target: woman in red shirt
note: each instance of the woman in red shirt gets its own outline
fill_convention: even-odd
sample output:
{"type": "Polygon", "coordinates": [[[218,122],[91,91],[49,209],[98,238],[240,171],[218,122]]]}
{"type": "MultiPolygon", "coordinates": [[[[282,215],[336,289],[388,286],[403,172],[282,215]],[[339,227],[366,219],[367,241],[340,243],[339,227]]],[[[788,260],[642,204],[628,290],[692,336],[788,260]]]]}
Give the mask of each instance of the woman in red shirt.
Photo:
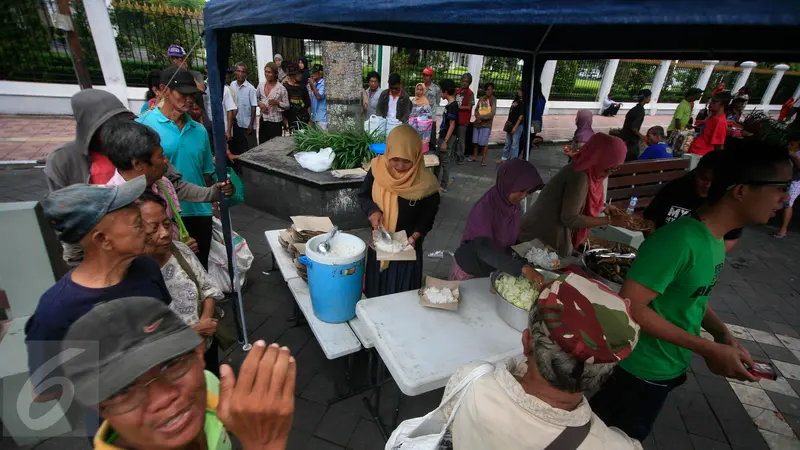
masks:
{"type": "Polygon", "coordinates": [[[727,133],[727,120],[725,112],[727,106],[731,99],[730,93],[724,92],[713,97],[709,104],[709,117],[705,122],[703,132],[691,144],[687,153],[697,154],[702,156],[711,151],[722,149],[727,133]]]}

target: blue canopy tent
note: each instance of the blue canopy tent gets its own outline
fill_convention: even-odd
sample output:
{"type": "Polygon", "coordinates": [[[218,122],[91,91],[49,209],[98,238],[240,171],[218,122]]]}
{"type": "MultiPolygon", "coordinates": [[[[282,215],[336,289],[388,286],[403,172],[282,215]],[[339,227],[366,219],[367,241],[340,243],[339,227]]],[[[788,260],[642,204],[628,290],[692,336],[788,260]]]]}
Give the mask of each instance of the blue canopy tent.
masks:
{"type": "MultiPolygon", "coordinates": [[[[329,0],[325,2],[306,0],[210,0],[205,7],[206,45],[213,117],[222,118],[222,68],[228,65],[231,33],[260,34],[299,38],[366,43],[425,49],[432,49],[521,58],[524,62],[523,79],[528,97],[527,129],[530,129],[534,81],[546,59],[601,59],[614,58],[691,59],[800,61],[800,0],[595,0],[513,0],[379,0],[365,1],[329,0]]],[[[224,128],[221,120],[214,120],[213,131],[217,161],[226,161],[224,128]]],[[[222,204],[223,225],[230,261],[231,255],[230,222],[225,200],[222,204]]],[[[226,167],[219,163],[216,174],[224,178],[226,167]]],[[[530,137],[527,132],[526,154],[530,137]]]]}

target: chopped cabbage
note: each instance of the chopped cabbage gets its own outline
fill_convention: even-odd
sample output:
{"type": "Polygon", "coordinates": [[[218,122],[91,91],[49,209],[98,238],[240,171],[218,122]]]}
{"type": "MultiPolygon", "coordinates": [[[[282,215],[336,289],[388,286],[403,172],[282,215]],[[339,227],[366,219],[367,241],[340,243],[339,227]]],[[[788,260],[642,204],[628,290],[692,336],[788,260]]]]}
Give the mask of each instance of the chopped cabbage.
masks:
{"type": "Polygon", "coordinates": [[[527,311],[530,311],[534,301],[539,297],[539,292],[530,282],[528,279],[523,276],[518,278],[507,274],[502,274],[496,281],[495,288],[500,295],[506,300],[518,307],[527,311]]]}

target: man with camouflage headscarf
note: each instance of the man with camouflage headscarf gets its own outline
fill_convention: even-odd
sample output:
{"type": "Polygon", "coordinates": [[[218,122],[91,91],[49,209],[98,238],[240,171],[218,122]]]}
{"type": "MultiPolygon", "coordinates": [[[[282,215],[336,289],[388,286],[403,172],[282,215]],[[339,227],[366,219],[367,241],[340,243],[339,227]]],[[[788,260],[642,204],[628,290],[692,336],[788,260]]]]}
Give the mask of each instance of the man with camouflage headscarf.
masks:
{"type": "MultiPolygon", "coordinates": [[[[520,361],[509,358],[495,365],[494,370],[473,382],[464,395],[451,425],[453,447],[459,450],[576,448],[641,449],[641,444],[617,429],[608,427],[591,410],[583,394],[596,388],[610,375],[617,363],[631,353],[638,340],[639,327],[630,317],[627,302],[602,285],[575,274],[566,274],[543,291],[529,314],[529,327],[522,333],[522,344],[526,360],[520,361]]],[[[448,382],[444,398],[474,369],[485,362],[473,362],[459,370],[448,382]]],[[[448,417],[454,405],[447,405],[444,412],[448,417]]]]}

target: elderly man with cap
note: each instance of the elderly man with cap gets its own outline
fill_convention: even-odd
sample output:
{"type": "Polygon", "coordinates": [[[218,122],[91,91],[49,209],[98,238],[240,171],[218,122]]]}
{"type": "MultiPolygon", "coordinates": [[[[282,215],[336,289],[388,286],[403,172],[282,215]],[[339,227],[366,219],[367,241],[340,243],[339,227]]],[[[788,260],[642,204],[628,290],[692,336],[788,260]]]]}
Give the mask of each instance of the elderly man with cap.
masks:
{"type": "Polygon", "coordinates": [[[294,392],[297,366],[287,347],[267,346],[264,341],[258,340],[243,361],[238,380],[229,365],[222,365],[221,380],[204,370],[203,340],[157,299],[142,297],[128,297],[113,300],[95,307],[71,327],[63,346],[63,352],[76,354],[64,362],[64,370],[74,389],[75,397],[81,404],[98,410],[104,421],[94,439],[94,448],[103,450],[126,449],[132,450],[201,448],[212,450],[228,450],[232,448],[229,432],[237,437],[245,450],[285,450],[294,410],[294,392]]]}
{"type": "Polygon", "coordinates": [[[205,93],[205,85],[203,75],[197,71],[189,69],[188,64],[186,61],[186,53],[183,47],[177,44],[173,44],[168,47],[168,56],[172,65],[175,67],[186,69],[192,76],[196,83],[197,88],[201,91],[205,93]]]}
{"type": "MultiPolygon", "coordinates": [[[[565,274],[543,291],[529,314],[529,325],[522,335],[522,344],[525,360],[519,361],[510,358],[495,365],[489,373],[478,378],[468,386],[452,419],[451,431],[453,447],[459,450],[583,448],[592,449],[642,449],[641,444],[617,429],[608,427],[592,412],[584,393],[596,389],[612,372],[617,363],[630,353],[638,341],[639,327],[630,317],[628,301],[620,298],[603,285],[575,274],[565,274]]],[[[449,381],[444,394],[446,398],[474,369],[486,363],[474,362],[459,370],[449,381]]],[[[455,406],[447,403],[444,408],[445,416],[450,417],[455,406]]]]}
{"type": "MultiPolygon", "coordinates": [[[[51,389],[42,382],[51,377],[46,363],[58,352],[59,343],[71,325],[96,304],[124,296],[141,295],[156,298],[168,305],[171,299],[157,263],[144,255],[148,234],[136,201],[146,188],[145,176],[141,176],[126,183],[113,187],[78,184],[50,193],[41,203],[44,215],[63,242],[80,246],[84,254],[83,261],[42,295],[35,311],[25,326],[31,377],[35,393],[45,399],[60,395],[60,389],[51,389]]],[[[91,423],[87,419],[87,426],[91,432],[91,423]]]]}
{"type": "MultiPolygon", "coordinates": [[[[215,168],[208,134],[204,126],[192,120],[188,114],[193,104],[193,95],[199,92],[190,74],[184,68],[172,67],[162,71],[162,82],[165,86],[165,97],[163,105],[136,120],[158,132],[165,157],[183,174],[185,180],[198,186],[210,186],[215,168]]],[[[199,247],[198,258],[207,269],[212,230],[212,205],[208,203],[191,203],[181,198],[181,216],[189,235],[196,239],[199,247]]]]}

